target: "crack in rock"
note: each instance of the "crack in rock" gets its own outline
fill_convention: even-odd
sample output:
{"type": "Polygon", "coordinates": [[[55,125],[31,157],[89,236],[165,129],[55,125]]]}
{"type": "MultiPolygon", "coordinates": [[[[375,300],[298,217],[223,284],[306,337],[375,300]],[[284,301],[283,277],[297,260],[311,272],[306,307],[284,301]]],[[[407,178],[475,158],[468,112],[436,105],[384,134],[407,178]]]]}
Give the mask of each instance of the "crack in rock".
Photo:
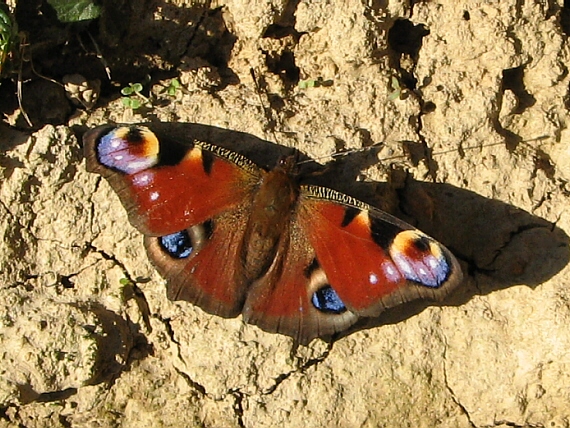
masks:
{"type": "Polygon", "coordinates": [[[472,420],[468,410],[460,401],[450,385],[449,382],[447,370],[447,351],[448,347],[447,343],[447,339],[444,334],[444,346],[442,362],[443,362],[443,375],[445,387],[448,391],[453,402],[457,405],[461,412],[466,417],[469,424],[472,428],[477,428],[476,424],[472,420]]]}

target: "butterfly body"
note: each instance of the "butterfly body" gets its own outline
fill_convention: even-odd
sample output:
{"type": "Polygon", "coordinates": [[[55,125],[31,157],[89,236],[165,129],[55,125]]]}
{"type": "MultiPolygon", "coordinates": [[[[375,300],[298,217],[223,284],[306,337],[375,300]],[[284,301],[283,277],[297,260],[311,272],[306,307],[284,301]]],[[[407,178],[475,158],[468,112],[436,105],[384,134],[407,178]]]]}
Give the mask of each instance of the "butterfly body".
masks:
{"type": "Polygon", "coordinates": [[[145,244],[149,258],[168,282],[167,291],[169,299],[190,301],[208,312],[225,317],[234,317],[242,313],[245,320],[269,331],[290,335],[303,342],[345,330],[361,317],[375,316],[386,309],[416,298],[441,299],[462,281],[460,266],[451,253],[439,243],[406,223],[345,194],[323,187],[303,184],[297,169],[295,156],[286,157],[274,168],[267,171],[237,153],[203,141],[187,143],[169,140],[160,141],[151,131],[142,127],[106,127],[90,130],[84,137],[88,169],[107,178],[129,213],[130,222],[145,235],[145,244]]]}

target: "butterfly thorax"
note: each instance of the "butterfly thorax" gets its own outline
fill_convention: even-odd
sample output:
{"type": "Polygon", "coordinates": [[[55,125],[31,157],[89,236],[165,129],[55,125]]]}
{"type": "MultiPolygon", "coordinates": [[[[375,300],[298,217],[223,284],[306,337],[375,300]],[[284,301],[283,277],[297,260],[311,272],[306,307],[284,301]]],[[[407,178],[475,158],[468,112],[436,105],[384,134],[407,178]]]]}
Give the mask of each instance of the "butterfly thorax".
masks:
{"type": "Polygon", "coordinates": [[[264,172],[257,191],[254,198],[242,249],[242,259],[244,263],[244,270],[251,280],[258,279],[268,270],[276,256],[278,248],[288,248],[281,240],[288,239],[288,227],[299,193],[299,187],[294,176],[290,171],[290,164],[282,164],[268,172],[264,172]]]}

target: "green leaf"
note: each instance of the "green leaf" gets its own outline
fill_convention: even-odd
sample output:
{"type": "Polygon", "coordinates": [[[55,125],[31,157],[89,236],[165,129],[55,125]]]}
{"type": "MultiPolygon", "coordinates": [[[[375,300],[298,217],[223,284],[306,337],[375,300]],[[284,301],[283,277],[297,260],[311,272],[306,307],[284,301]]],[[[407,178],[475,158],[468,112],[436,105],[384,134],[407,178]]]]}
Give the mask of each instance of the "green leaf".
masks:
{"type": "Polygon", "coordinates": [[[125,87],[121,89],[121,94],[125,96],[133,95],[134,91],[129,85],[129,87],[125,87]]]}
{"type": "Polygon", "coordinates": [[[134,83],[136,84],[131,84],[131,87],[134,92],[141,92],[143,89],[143,85],[140,83],[134,83]]]}
{"type": "Polygon", "coordinates": [[[400,88],[400,83],[398,79],[394,76],[392,76],[391,81],[391,85],[394,90],[399,90],[400,88]]]}
{"type": "Polygon", "coordinates": [[[8,11],[4,11],[3,8],[0,8],[0,30],[3,32],[11,32],[11,30],[12,22],[9,15],[8,16],[8,11]]]}
{"type": "Polygon", "coordinates": [[[130,99],[131,103],[131,105],[130,107],[134,110],[135,110],[141,107],[141,102],[137,99],[130,99]]]}
{"type": "Polygon", "coordinates": [[[100,7],[91,0],[46,0],[53,7],[56,12],[58,20],[61,22],[75,22],[94,19],[99,17],[101,13],[100,7]]]}
{"type": "Polygon", "coordinates": [[[401,93],[401,91],[400,90],[396,90],[389,94],[388,99],[389,101],[393,101],[400,97],[401,93]]]}

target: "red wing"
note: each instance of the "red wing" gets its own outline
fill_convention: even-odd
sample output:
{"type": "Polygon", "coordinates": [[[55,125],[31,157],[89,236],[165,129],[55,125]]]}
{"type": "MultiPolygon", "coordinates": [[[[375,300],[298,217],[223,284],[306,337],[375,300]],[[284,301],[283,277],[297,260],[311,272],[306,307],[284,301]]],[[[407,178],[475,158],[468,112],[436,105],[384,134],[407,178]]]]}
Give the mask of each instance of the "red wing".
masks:
{"type": "Polygon", "coordinates": [[[462,281],[462,275],[459,265],[455,258],[446,248],[418,230],[396,218],[345,195],[331,190],[313,186],[305,186],[302,190],[298,214],[298,221],[307,234],[319,264],[323,269],[334,292],[349,310],[363,316],[376,316],[385,309],[416,298],[438,299],[446,295],[462,281]]]}
{"type": "Polygon", "coordinates": [[[357,320],[358,316],[342,307],[329,306],[328,310],[316,310],[314,298],[321,295],[321,288],[326,285],[326,277],[315,261],[315,254],[308,241],[304,231],[298,223],[292,222],[285,232],[279,245],[279,251],[267,273],[251,285],[244,308],[243,315],[246,322],[258,325],[262,329],[271,332],[276,332],[294,337],[301,343],[308,343],[312,338],[325,336],[345,330],[357,320]]]}
{"type": "Polygon", "coordinates": [[[196,142],[192,145],[173,141],[161,141],[148,129],[134,126],[114,128],[104,126],[93,129],[85,134],[84,139],[88,170],[102,175],[107,178],[129,214],[130,222],[140,231],[146,235],[160,236],[176,233],[193,225],[202,223],[218,214],[241,204],[250,197],[250,192],[259,179],[260,171],[256,166],[244,157],[207,143],[196,142]]]}
{"type": "Polygon", "coordinates": [[[207,312],[225,317],[236,317],[241,311],[249,283],[243,276],[240,255],[249,209],[248,205],[222,214],[202,224],[196,225],[184,231],[161,237],[145,237],[145,244],[150,260],[164,278],[168,278],[167,291],[168,298],[172,300],[186,300],[200,307],[207,312]]]}

